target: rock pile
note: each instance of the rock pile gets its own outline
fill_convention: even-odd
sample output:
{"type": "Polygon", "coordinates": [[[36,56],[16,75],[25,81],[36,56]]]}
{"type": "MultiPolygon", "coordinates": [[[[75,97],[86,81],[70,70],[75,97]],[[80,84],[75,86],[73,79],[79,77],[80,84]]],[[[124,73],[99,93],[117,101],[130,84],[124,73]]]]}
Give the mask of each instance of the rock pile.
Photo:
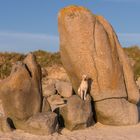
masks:
{"type": "Polygon", "coordinates": [[[58,120],[60,120],[59,116],[64,116],[64,122],[62,122],[66,124],[66,127],[72,130],[80,128],[84,128],[90,125],[91,120],[93,120],[92,115],[91,100],[84,102],[77,96],[74,96],[72,86],[70,82],[68,82],[56,79],[49,79],[44,83],[42,88],[41,78],[42,80],[41,70],[40,66],[37,64],[36,59],[34,55],[30,53],[26,57],[23,62],[17,62],[13,67],[10,76],[5,79],[1,81],[0,94],[0,122],[1,126],[0,130],[4,132],[11,131],[14,129],[21,129],[27,132],[40,135],[48,135],[58,131],[59,124],[63,124],[58,120]],[[62,110],[66,107],[67,112],[73,111],[73,115],[72,119],[70,124],[67,123],[68,118],[65,117],[68,116],[64,114],[68,113],[62,110]],[[73,122],[76,115],[77,117],[77,121],[73,122]],[[75,98],[73,103],[70,101],[75,98]],[[82,115],[85,111],[86,115],[82,115]],[[80,106],[77,108],[76,106],[80,106]]]}
{"type": "Polygon", "coordinates": [[[40,114],[42,109],[42,100],[43,96],[42,95],[41,74],[41,70],[39,65],[37,64],[36,59],[34,55],[30,53],[26,57],[23,62],[17,62],[13,67],[10,76],[0,82],[0,98],[2,102],[1,107],[2,105],[3,110],[1,118],[1,130],[4,131],[9,131],[10,127],[24,130],[27,132],[34,132],[37,134],[50,134],[57,131],[56,127],[58,126],[57,120],[57,116],[54,112],[44,114],[40,114]]]}
{"type": "Polygon", "coordinates": [[[64,81],[56,79],[48,79],[43,85],[43,99],[44,101],[45,99],[44,104],[46,100],[48,102],[50,106],[52,111],[53,111],[58,108],[66,104],[65,103],[66,98],[71,97],[73,93],[73,91],[71,83],[69,82],[64,81]]]}

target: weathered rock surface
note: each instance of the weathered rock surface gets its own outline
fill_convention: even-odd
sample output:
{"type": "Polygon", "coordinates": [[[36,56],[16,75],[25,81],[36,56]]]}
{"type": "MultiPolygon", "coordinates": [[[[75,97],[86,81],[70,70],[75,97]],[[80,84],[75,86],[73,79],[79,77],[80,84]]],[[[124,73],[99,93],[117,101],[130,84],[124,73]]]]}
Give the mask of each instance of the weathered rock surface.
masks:
{"type": "Polygon", "coordinates": [[[139,77],[136,82],[137,85],[140,90],[140,77],[139,77]]]}
{"type": "Polygon", "coordinates": [[[0,116],[5,116],[5,114],[4,109],[2,104],[2,100],[0,98],[0,116]]]}
{"type": "Polygon", "coordinates": [[[51,111],[51,107],[46,97],[43,97],[42,112],[46,112],[51,111]]]}
{"type": "Polygon", "coordinates": [[[12,127],[11,129],[9,122],[8,124],[8,119],[6,117],[2,116],[0,116],[0,131],[3,132],[11,132],[12,131],[12,127]]]}
{"type": "Polygon", "coordinates": [[[46,112],[48,113],[39,113],[35,115],[28,119],[27,123],[26,121],[26,126],[25,131],[30,133],[42,135],[49,135],[57,131],[58,129],[58,124],[57,115],[55,113],[51,112],[46,112]]]}
{"type": "Polygon", "coordinates": [[[95,103],[95,110],[97,111],[96,116],[97,114],[96,118],[98,122],[99,121],[101,123],[109,125],[132,125],[137,124],[139,120],[138,109],[136,105],[129,102],[125,99],[121,98],[123,99],[109,99],[100,101],[95,103]]]}
{"type": "Polygon", "coordinates": [[[59,104],[57,105],[62,104],[64,103],[64,100],[60,97],[62,96],[55,94],[57,95],[53,95],[47,98],[48,102],[52,105],[56,105],[59,104]]]}
{"type": "Polygon", "coordinates": [[[70,6],[63,9],[59,12],[58,19],[58,24],[60,35],[60,47],[62,61],[65,68],[71,80],[73,85],[76,92],[80,83],[81,77],[83,74],[87,74],[94,82],[91,85],[91,94],[94,100],[96,101],[109,98],[116,97],[128,97],[128,99],[134,103],[137,103],[139,99],[139,95],[134,81],[133,74],[132,70],[127,57],[124,53],[120,45],[116,35],[110,24],[106,21],[103,17],[94,15],[88,10],[82,7],[74,6],[70,6]],[[126,89],[125,87],[126,84],[126,89]]]}
{"type": "Polygon", "coordinates": [[[34,55],[30,53],[31,54],[28,54],[24,61],[25,62],[19,62],[13,66],[10,76],[3,80],[2,81],[0,84],[0,98],[2,101],[2,105],[4,110],[5,116],[13,120],[14,123],[16,128],[18,128],[20,122],[25,121],[30,117],[41,111],[41,86],[41,71],[39,66],[37,63],[34,55]]]}
{"type": "MultiPolygon", "coordinates": [[[[107,124],[106,121],[110,124],[109,120],[112,119],[112,123],[115,124],[117,122],[113,122],[116,118],[115,115],[118,111],[118,105],[123,113],[120,114],[118,119],[131,114],[129,109],[123,110],[123,108],[127,108],[129,106],[135,106],[133,111],[134,120],[132,120],[128,117],[126,118],[127,122],[129,121],[134,123],[126,123],[129,124],[135,124],[136,119],[138,114],[137,111],[134,111],[136,107],[135,105],[129,105],[132,104],[137,104],[139,100],[139,92],[134,80],[133,72],[128,58],[124,52],[112,27],[102,16],[93,15],[90,11],[83,7],[75,6],[71,6],[64,8],[59,12],[58,19],[58,25],[60,36],[60,49],[62,62],[68,74],[76,93],[78,88],[79,87],[82,75],[86,74],[87,76],[91,78],[89,86],[89,91],[95,102],[96,107],[96,112],[97,116],[100,115],[97,121],[103,121],[101,122],[107,124]],[[109,102],[107,106],[99,105],[103,103],[102,100],[108,103],[108,99],[112,99],[113,98],[117,99],[113,109],[112,104],[114,102],[109,102]],[[110,111],[110,115],[105,112],[105,118],[104,113],[100,113],[100,109],[106,111],[109,104],[111,108],[112,107],[110,111]],[[126,101],[120,104],[120,99],[125,97],[126,101]]],[[[124,124],[123,120],[119,124],[124,124]]]]}
{"type": "Polygon", "coordinates": [[[78,95],[74,95],[72,96],[67,100],[67,104],[64,107],[60,108],[60,113],[62,116],[64,120],[65,127],[70,130],[82,129],[87,127],[91,125],[92,123],[93,125],[93,116],[91,104],[91,98],[88,96],[86,101],[84,101],[77,96],[78,95]]]}
{"type": "Polygon", "coordinates": [[[63,98],[62,99],[60,95],[56,94],[57,95],[53,95],[47,98],[47,100],[49,103],[51,107],[52,112],[53,111],[57,108],[60,108],[58,107],[65,104],[65,102],[63,98]]]}
{"type": "Polygon", "coordinates": [[[73,92],[72,86],[70,82],[68,82],[56,79],[49,79],[45,82],[44,80],[43,85],[43,96],[46,98],[43,102],[43,111],[44,109],[44,108],[46,105],[45,106],[46,102],[45,104],[46,99],[47,99],[47,101],[50,105],[52,111],[53,111],[57,108],[59,108],[65,105],[65,98],[67,98],[71,96],[72,96],[73,92]]]}
{"type": "Polygon", "coordinates": [[[56,81],[56,82],[55,86],[57,91],[62,97],[66,97],[67,98],[71,96],[72,96],[73,92],[72,88],[72,84],[69,82],[60,81],[56,81]]]}
{"type": "Polygon", "coordinates": [[[46,69],[48,74],[47,78],[50,79],[58,79],[64,81],[70,81],[65,69],[61,66],[57,65],[52,65],[54,66],[48,67],[46,69]]]}
{"type": "Polygon", "coordinates": [[[56,93],[56,89],[55,86],[56,80],[54,79],[49,79],[45,82],[44,82],[42,86],[43,94],[44,97],[48,97],[55,94],[56,93]]]}
{"type": "Polygon", "coordinates": [[[42,73],[42,77],[44,77],[48,76],[48,73],[46,69],[45,68],[41,68],[42,73]]]}

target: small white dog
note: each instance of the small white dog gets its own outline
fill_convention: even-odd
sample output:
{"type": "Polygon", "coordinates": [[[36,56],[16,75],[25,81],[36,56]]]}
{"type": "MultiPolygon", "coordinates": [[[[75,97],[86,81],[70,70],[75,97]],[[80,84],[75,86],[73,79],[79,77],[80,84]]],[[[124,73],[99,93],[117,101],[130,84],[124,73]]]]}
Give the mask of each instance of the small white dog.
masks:
{"type": "Polygon", "coordinates": [[[87,75],[84,75],[83,74],[81,83],[78,89],[78,95],[82,98],[80,99],[86,100],[87,91],[88,89],[88,79],[87,75]]]}

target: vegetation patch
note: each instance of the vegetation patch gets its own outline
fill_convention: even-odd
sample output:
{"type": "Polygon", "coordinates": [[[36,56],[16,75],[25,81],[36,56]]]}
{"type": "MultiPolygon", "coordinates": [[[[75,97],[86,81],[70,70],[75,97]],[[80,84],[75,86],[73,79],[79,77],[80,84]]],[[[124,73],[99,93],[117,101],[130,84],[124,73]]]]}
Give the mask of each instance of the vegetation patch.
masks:
{"type": "Polygon", "coordinates": [[[136,78],[140,77],[140,47],[136,46],[134,46],[132,47],[124,48],[124,49],[126,53],[130,59],[134,60],[134,64],[133,69],[135,75],[135,79],[138,79],[136,78]]]}
{"type": "MultiPolygon", "coordinates": [[[[10,74],[12,65],[18,61],[22,61],[25,57],[26,56],[25,54],[15,53],[9,53],[5,52],[7,53],[0,53],[0,78],[2,78],[2,79],[6,77],[10,74]]],[[[42,66],[40,67],[46,67],[54,65],[62,65],[61,61],[60,54],[59,52],[54,53],[46,52],[48,51],[39,50],[32,53],[36,54],[35,55],[39,64],[42,66]]],[[[124,48],[124,50],[128,56],[129,56],[130,60],[134,61],[134,65],[133,68],[135,76],[135,78],[136,80],[139,76],[140,78],[140,48],[137,46],[131,46],[133,47],[124,48]]]]}

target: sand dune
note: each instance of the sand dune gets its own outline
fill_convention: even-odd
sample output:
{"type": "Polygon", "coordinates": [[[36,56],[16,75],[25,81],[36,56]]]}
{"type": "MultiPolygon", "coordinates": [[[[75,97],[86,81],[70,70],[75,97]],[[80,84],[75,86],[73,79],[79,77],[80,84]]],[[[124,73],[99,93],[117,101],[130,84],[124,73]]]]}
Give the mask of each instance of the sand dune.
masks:
{"type": "Polygon", "coordinates": [[[97,124],[87,129],[83,130],[79,130],[71,132],[67,130],[66,129],[62,130],[61,134],[55,133],[52,135],[46,136],[42,136],[34,135],[27,133],[22,132],[24,131],[19,130],[13,131],[15,132],[5,133],[0,133],[0,140],[140,140],[140,123],[136,125],[132,126],[121,126],[123,127],[117,126],[106,126],[99,123],[97,123],[97,124]]]}

